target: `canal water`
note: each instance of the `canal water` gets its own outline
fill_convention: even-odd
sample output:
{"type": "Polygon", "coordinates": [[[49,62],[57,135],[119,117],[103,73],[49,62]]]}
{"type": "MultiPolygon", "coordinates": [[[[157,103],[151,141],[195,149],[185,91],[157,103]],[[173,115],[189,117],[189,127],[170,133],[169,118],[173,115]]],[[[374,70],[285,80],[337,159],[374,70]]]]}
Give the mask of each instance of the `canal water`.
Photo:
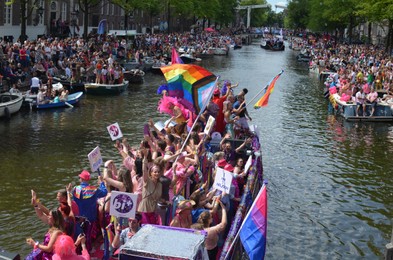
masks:
{"type": "MultiPolygon", "coordinates": [[[[370,259],[381,258],[386,243],[390,241],[393,212],[392,177],[393,125],[382,123],[348,123],[327,113],[327,102],[322,96],[323,89],[316,76],[309,74],[306,66],[295,61],[296,53],[288,49],[283,52],[271,52],[264,50],[256,43],[238,50],[231,50],[229,57],[216,57],[204,60],[199,64],[224,79],[240,83],[236,93],[243,87],[250,89],[245,99],[251,100],[282,68],[285,72],[278,81],[267,107],[255,110],[250,105],[249,110],[253,122],[259,128],[262,146],[265,177],[268,181],[268,227],[266,259],[370,259]]],[[[9,121],[0,120],[0,247],[25,256],[32,249],[24,243],[26,238],[42,239],[47,228],[38,220],[30,203],[30,190],[35,189],[43,204],[51,208],[56,205],[56,190],[63,188],[70,182],[76,184],[81,169],[89,169],[87,154],[98,145],[104,160],[113,159],[120,164],[120,159],[106,129],[109,124],[118,122],[122,131],[132,144],[136,145],[142,139],[143,125],[149,117],[156,121],[164,117],[156,112],[158,97],[155,89],[165,81],[163,77],[147,73],[144,84],[130,86],[127,92],[119,96],[111,97],[84,96],[79,107],[54,111],[20,112],[9,121]]]]}

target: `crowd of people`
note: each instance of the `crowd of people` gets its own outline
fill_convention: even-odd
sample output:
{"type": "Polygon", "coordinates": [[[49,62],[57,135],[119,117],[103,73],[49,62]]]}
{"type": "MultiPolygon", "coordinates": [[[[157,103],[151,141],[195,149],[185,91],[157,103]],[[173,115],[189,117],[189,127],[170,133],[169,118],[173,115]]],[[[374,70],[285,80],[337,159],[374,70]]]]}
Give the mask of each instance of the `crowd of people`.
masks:
{"type": "Polygon", "coordinates": [[[206,231],[205,245],[210,259],[217,259],[232,220],[244,191],[248,176],[245,170],[245,162],[248,158],[247,150],[252,150],[252,144],[257,138],[247,124],[252,120],[247,111],[245,97],[249,90],[243,88],[235,95],[238,85],[225,80],[221,87],[215,86],[211,99],[198,118],[195,112],[183,106],[180,98],[171,96],[164,87],[161,92],[162,96],[158,108],[159,112],[167,114],[170,118],[162,130],[158,128],[150,119],[144,129],[144,138],[134,146],[130,145],[129,140],[125,139],[116,142],[114,149],[118,151],[120,157],[105,161],[103,173],[95,181],[92,174],[84,169],[79,175],[80,184],[74,186],[69,184],[57,193],[58,206],[53,210],[48,210],[40,201],[33,190],[31,203],[38,218],[50,226],[41,242],[29,238],[26,242],[34,248],[28,259],[87,259],[98,241],[104,240],[107,247],[105,253],[107,257],[118,253],[117,249],[131,239],[138,231],[143,224],[167,225],[173,227],[188,228],[206,231]],[[110,215],[110,201],[112,190],[137,194],[136,216],[132,218],[118,218],[110,215]],[[234,177],[228,194],[212,187],[218,167],[232,173],[234,177]],[[210,117],[215,119],[212,130],[205,132],[210,117]],[[74,258],[78,252],[80,258],[74,258]]]}
{"type": "Polygon", "coordinates": [[[329,40],[325,37],[318,40],[310,41],[306,40],[300,44],[311,55],[310,68],[318,67],[320,73],[330,72],[330,77],[325,81],[330,94],[338,93],[341,97],[342,101],[355,103],[357,105],[356,116],[366,116],[366,105],[371,104],[371,110],[368,116],[374,116],[375,108],[378,102],[383,101],[393,103],[393,61],[391,55],[384,50],[386,49],[374,45],[342,44],[338,43],[332,39],[329,40]]]}

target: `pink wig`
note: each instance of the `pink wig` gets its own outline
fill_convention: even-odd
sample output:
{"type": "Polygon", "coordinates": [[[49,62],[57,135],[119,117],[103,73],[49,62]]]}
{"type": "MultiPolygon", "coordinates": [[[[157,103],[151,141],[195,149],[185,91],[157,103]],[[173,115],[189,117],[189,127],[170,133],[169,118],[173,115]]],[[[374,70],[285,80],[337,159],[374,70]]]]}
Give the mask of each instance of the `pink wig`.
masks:
{"type": "Polygon", "coordinates": [[[70,236],[66,235],[60,235],[56,240],[54,249],[54,253],[59,256],[61,257],[77,255],[75,249],[74,241],[73,240],[70,236]]]}

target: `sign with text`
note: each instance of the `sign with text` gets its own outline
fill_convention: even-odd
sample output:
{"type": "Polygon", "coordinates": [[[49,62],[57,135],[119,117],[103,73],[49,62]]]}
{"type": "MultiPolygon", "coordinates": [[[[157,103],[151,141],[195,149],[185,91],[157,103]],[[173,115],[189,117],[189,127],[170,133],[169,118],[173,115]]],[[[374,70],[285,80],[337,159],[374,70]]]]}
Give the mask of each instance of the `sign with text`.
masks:
{"type": "Polygon", "coordinates": [[[204,130],[204,133],[207,135],[209,135],[213,127],[215,120],[215,118],[211,116],[210,115],[206,124],[206,126],[204,130]]]}
{"type": "Polygon", "coordinates": [[[122,192],[116,191],[112,191],[111,195],[110,206],[110,215],[112,216],[128,218],[135,218],[136,209],[137,203],[137,195],[132,193],[122,192]]]}
{"type": "Polygon", "coordinates": [[[213,188],[219,190],[228,194],[230,194],[230,189],[233,177],[232,173],[224,170],[224,169],[218,167],[216,171],[215,182],[214,180],[213,188]]]}
{"type": "Polygon", "coordinates": [[[252,163],[252,156],[249,156],[249,157],[245,165],[244,172],[247,172],[249,169],[252,163]]]}
{"type": "Polygon", "coordinates": [[[120,128],[118,123],[117,122],[113,124],[112,124],[107,127],[107,129],[111,137],[112,141],[114,141],[118,139],[123,137],[123,135],[120,128]]]}
{"type": "Polygon", "coordinates": [[[103,164],[103,160],[101,155],[99,146],[98,146],[92,150],[88,155],[88,157],[90,164],[92,172],[93,172],[97,171],[102,164],[103,164]]]}

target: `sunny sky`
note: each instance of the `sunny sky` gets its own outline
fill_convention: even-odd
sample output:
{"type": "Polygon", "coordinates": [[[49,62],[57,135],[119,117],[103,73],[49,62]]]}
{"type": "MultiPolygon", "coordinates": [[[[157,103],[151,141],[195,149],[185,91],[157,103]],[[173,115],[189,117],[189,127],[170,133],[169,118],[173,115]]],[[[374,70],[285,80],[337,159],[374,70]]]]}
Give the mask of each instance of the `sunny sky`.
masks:
{"type": "MultiPolygon", "coordinates": [[[[267,4],[268,3],[272,5],[272,10],[275,10],[275,6],[276,4],[281,5],[287,6],[288,1],[286,0],[267,0],[267,4]]],[[[282,11],[282,9],[277,9],[277,13],[278,12],[282,11]]]]}

